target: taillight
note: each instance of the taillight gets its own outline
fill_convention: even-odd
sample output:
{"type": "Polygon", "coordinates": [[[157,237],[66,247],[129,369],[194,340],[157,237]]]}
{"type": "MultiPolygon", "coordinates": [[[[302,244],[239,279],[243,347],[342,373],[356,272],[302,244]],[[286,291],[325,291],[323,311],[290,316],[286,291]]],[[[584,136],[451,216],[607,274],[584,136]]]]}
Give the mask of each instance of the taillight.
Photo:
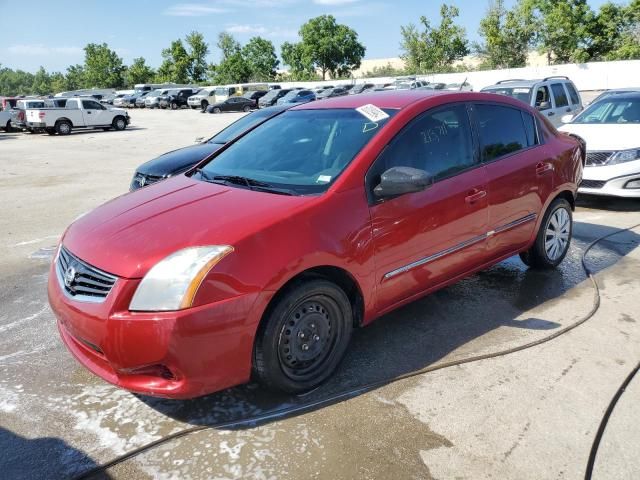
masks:
{"type": "Polygon", "coordinates": [[[39,116],[40,119],[43,119],[45,116],[45,112],[39,112],[38,116],[39,116]]]}
{"type": "Polygon", "coordinates": [[[22,121],[23,120],[25,119],[25,112],[26,111],[22,110],[18,113],[18,119],[22,121]]]}

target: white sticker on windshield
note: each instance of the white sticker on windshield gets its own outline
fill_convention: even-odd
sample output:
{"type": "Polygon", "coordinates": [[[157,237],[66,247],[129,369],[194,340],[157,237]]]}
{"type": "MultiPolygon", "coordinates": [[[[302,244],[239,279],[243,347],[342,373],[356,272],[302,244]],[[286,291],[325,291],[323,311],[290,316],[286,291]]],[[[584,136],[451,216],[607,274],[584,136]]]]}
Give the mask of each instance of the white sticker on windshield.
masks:
{"type": "Polygon", "coordinates": [[[318,179],[317,179],[316,183],[328,183],[330,182],[332,177],[328,175],[319,175],[318,179]]]}
{"type": "Polygon", "coordinates": [[[378,122],[385,119],[390,116],[382,110],[376,106],[371,104],[367,104],[360,107],[356,108],[356,110],[372,122],[378,122]]]}

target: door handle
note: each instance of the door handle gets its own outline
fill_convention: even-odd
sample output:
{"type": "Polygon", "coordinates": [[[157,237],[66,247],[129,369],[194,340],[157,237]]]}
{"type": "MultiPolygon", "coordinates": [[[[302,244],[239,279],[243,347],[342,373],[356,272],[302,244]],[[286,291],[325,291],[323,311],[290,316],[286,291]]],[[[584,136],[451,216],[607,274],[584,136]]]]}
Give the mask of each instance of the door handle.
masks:
{"type": "Polygon", "coordinates": [[[473,189],[473,190],[469,192],[467,196],[465,198],[465,202],[469,204],[472,204],[483,198],[487,195],[487,192],[483,190],[473,189]]]}
{"type": "Polygon", "coordinates": [[[568,113],[572,112],[571,111],[571,108],[569,107],[567,107],[565,111],[568,113]]]}
{"type": "Polygon", "coordinates": [[[546,115],[550,116],[554,116],[556,114],[554,112],[550,112],[546,115]]]}
{"type": "Polygon", "coordinates": [[[551,163],[545,162],[540,162],[536,164],[536,174],[538,175],[542,175],[549,171],[553,170],[553,166],[551,163]]]}
{"type": "Polygon", "coordinates": [[[91,114],[92,112],[91,111],[87,111],[87,114],[91,114]]]}

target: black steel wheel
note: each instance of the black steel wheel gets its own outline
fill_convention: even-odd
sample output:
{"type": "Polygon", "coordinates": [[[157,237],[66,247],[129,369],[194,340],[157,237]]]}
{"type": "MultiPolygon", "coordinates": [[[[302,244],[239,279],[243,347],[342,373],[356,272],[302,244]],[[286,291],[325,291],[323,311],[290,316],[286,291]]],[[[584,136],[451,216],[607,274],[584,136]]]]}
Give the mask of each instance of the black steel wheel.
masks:
{"type": "Polygon", "coordinates": [[[72,132],[72,127],[71,123],[65,120],[62,120],[57,122],[55,126],[56,132],[60,135],[68,135],[72,132]]]}
{"type": "Polygon", "coordinates": [[[267,387],[292,393],[305,391],[315,387],[327,379],[333,372],[344,355],[350,339],[353,327],[351,304],[344,291],[334,284],[326,280],[317,278],[296,284],[283,293],[262,324],[257,336],[254,354],[254,371],[258,380],[267,387]]]}

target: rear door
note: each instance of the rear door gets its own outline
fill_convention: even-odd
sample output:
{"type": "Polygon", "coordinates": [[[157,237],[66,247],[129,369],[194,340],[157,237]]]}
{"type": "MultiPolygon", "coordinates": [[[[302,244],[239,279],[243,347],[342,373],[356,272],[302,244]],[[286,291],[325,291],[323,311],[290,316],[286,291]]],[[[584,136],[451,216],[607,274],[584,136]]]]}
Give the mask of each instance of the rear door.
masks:
{"type": "Polygon", "coordinates": [[[480,103],[475,105],[473,110],[478,132],[482,161],[486,168],[488,176],[489,232],[487,246],[491,259],[498,258],[518,250],[527,245],[533,234],[537,217],[539,216],[546,199],[553,189],[553,164],[552,159],[545,158],[545,149],[539,137],[536,121],[530,113],[505,104],[480,103]]]}
{"type": "Polygon", "coordinates": [[[569,97],[562,82],[557,82],[550,85],[553,101],[553,106],[554,116],[550,118],[551,121],[556,127],[562,124],[561,118],[565,115],[572,113],[572,108],[569,102],[569,97]]]}
{"type": "Polygon", "coordinates": [[[366,186],[369,197],[378,284],[378,308],[381,313],[395,304],[436,286],[483,263],[486,257],[485,234],[488,229],[487,175],[477,156],[467,106],[461,102],[429,110],[419,115],[403,128],[381,153],[367,173],[366,186]],[[433,175],[434,183],[424,191],[378,201],[372,192],[379,183],[381,174],[390,168],[401,166],[419,168],[433,175]]]}
{"type": "Polygon", "coordinates": [[[571,82],[564,83],[566,91],[567,91],[571,106],[572,114],[575,115],[582,111],[583,108],[580,96],[575,88],[571,82]]]}

